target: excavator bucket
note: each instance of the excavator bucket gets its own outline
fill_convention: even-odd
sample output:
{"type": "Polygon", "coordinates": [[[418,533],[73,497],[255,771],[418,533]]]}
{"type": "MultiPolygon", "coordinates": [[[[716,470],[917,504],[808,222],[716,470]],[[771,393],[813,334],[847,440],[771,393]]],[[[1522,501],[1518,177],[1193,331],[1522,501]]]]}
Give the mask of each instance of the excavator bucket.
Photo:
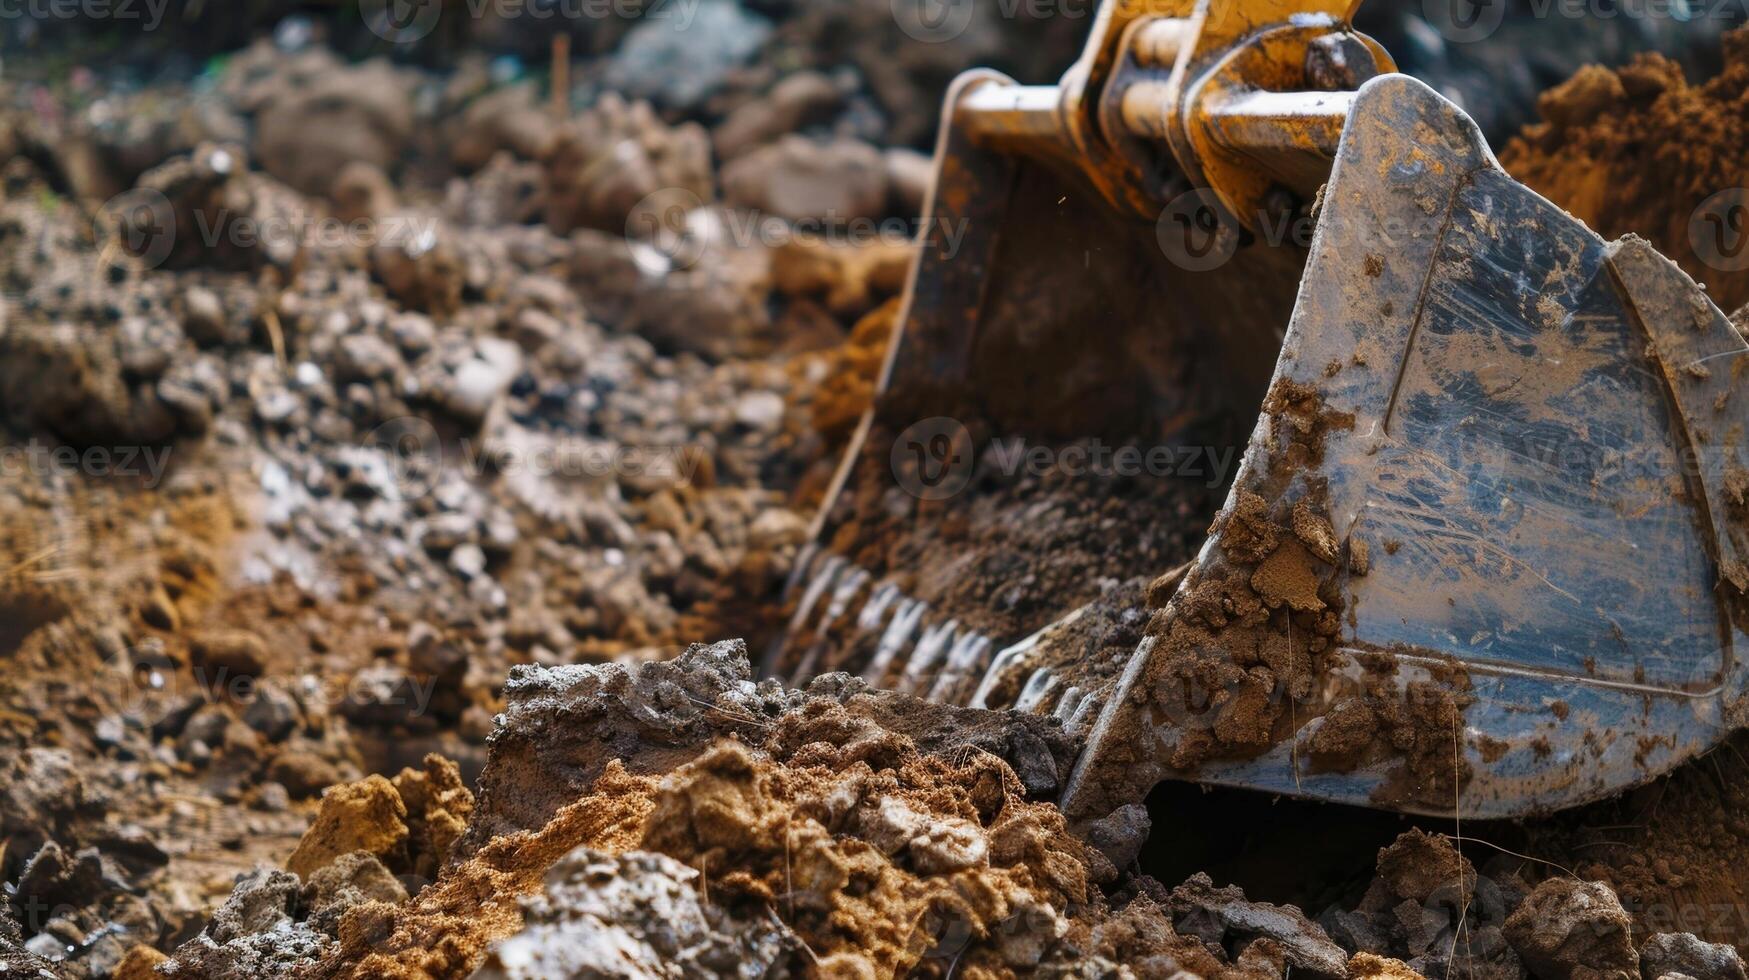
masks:
{"type": "MultiPolygon", "coordinates": [[[[1073,816],[1100,816],[1169,777],[1426,814],[1511,818],[1576,805],[1639,784],[1706,749],[1744,722],[1745,671],[1734,652],[1749,617],[1749,462],[1744,457],[1744,340],[1698,286],[1641,240],[1609,243],[1501,171],[1471,120],[1424,85],[1401,75],[1351,70],[1371,49],[1341,24],[1268,9],[1291,27],[1210,29],[1205,5],[1184,21],[1133,19],[1121,34],[1134,49],[1104,70],[1170,65],[1164,133],[1178,167],[1143,167],[1114,183],[1106,143],[1076,136],[1072,99],[1058,101],[1052,140],[1035,140],[1040,94],[984,72],[962,80],[950,97],[928,227],[963,229],[959,251],[924,242],[878,396],[841,468],[793,585],[794,617],[767,670],[797,679],[838,669],[937,700],[1051,714],[1085,744],[1062,801],[1073,816]],[[1331,94],[1232,84],[1304,54],[1309,77],[1347,58],[1356,88],[1331,94]],[[1216,64],[1191,97],[1184,87],[1196,64],[1216,64]]],[[[1064,82],[1123,100],[1128,133],[1153,131],[1139,77],[1096,86],[1101,64],[1064,82]]]]}
{"type": "Polygon", "coordinates": [[[1735,654],[1749,620],[1749,499],[1745,453],[1749,360],[1743,338],[1691,279],[1639,239],[1611,244],[1501,171],[1472,122],[1421,83],[1391,75],[1363,88],[1341,143],[1280,363],[1236,485],[1196,563],[1154,619],[1092,730],[1069,796],[1091,810],[1170,776],[1427,814],[1509,818],[1576,805],[1630,788],[1709,748],[1743,722],[1744,666],[1735,654]]]}

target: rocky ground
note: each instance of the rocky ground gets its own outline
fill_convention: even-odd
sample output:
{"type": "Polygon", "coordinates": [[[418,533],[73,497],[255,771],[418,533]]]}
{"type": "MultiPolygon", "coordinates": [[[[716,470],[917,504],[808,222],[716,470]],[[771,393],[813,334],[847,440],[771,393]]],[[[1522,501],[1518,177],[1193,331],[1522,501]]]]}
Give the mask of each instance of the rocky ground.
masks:
{"type": "MultiPolygon", "coordinates": [[[[1075,828],[1052,806],[1075,751],[1053,721],[928,704],[831,675],[800,691],[754,680],[751,665],[782,619],[782,592],[840,450],[870,396],[906,267],[940,88],[959,67],[995,59],[1038,79],[1061,67],[1081,28],[993,19],[951,44],[906,44],[884,3],[788,8],[713,0],[683,49],[659,23],[580,43],[574,65],[469,54],[445,69],[341,57],[307,21],[178,76],[150,79],[28,60],[0,83],[0,688],[0,977],[1010,976],[1470,977],[1743,977],[1744,923],[1660,916],[1664,908],[1743,908],[1745,763],[1722,754],[1653,788],[1658,797],[1500,834],[1515,854],[1448,827],[1380,832],[1351,845],[1347,888],[1271,888],[1272,904],[1203,873],[1157,881],[1154,851],[1182,839],[1171,808],[1132,806],[1075,828]]],[[[1291,828],[1256,853],[1300,847],[1291,828]]],[[[1566,144],[1537,131],[1544,156],[1566,144]]]]}

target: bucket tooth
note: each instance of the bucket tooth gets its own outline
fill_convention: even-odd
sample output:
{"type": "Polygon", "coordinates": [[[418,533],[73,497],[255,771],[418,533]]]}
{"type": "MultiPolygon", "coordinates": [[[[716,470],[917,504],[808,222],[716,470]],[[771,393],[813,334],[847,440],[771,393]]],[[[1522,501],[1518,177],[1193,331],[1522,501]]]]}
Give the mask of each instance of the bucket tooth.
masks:
{"type": "Polygon", "coordinates": [[[973,630],[963,630],[954,641],[946,662],[927,695],[930,700],[957,705],[986,664],[993,645],[989,637],[973,630]]]}
{"type": "Polygon", "coordinates": [[[911,649],[912,643],[928,610],[927,604],[911,598],[901,598],[896,601],[894,613],[878,644],[875,654],[861,675],[866,682],[878,685],[883,683],[903,653],[911,649]]]}
{"type": "Polygon", "coordinates": [[[918,693],[927,679],[932,676],[940,661],[945,657],[959,627],[958,620],[951,620],[934,626],[924,625],[921,636],[904,664],[896,689],[904,693],[918,693]]]}
{"type": "Polygon", "coordinates": [[[1061,684],[1061,679],[1048,669],[1042,668],[1035,671],[1028,679],[1014,705],[1013,710],[1023,713],[1043,713],[1048,707],[1061,684]]]}

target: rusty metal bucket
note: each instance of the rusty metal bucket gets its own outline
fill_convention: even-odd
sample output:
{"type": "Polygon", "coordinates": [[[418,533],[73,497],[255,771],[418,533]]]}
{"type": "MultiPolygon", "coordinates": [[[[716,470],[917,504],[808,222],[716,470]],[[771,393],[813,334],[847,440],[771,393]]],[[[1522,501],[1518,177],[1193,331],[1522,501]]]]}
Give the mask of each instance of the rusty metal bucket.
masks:
{"type": "Polygon", "coordinates": [[[1577,804],[1631,787],[1695,755],[1744,722],[1736,644],[1746,621],[1749,471],[1741,457],[1746,409],[1732,384],[1749,366],[1742,339],[1693,282],[1640,241],[1609,244],[1501,171],[1468,117],[1415,80],[1387,73],[1388,60],[1345,28],[1345,12],[1268,9],[1211,31],[1206,2],[1183,18],[1106,7],[1085,60],[1057,89],[1026,89],[988,72],[964,77],[951,93],[926,228],[958,230],[923,244],[876,404],[857,432],[793,585],[794,618],[766,670],[796,679],[839,669],[938,700],[1051,714],[1087,743],[1062,801],[1074,815],[1100,815],[1172,777],[1421,813],[1508,818],[1577,804]],[[1057,471],[1090,441],[1140,452],[1246,446],[1237,476],[1197,512],[1177,470],[1076,481],[1057,471]],[[1015,475],[1013,459],[1045,459],[1048,473],[1015,475]],[[1333,93],[1305,89],[1332,78],[1365,84],[1333,93]]]}

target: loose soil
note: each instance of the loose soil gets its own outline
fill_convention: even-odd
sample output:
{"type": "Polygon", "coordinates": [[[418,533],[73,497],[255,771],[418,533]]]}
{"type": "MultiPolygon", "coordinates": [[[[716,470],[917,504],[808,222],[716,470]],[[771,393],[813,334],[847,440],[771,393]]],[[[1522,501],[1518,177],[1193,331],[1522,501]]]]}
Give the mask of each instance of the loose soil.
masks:
{"type": "Polygon", "coordinates": [[[894,478],[891,447],[897,434],[876,428],[835,513],[833,547],[879,579],[890,577],[907,595],[930,603],[932,620],[953,620],[991,636],[1000,646],[1026,636],[1100,596],[1106,589],[1139,576],[1154,576],[1186,562],[1201,544],[1205,519],[1218,507],[1225,489],[1209,475],[1134,475],[1112,465],[1099,472],[1080,472],[1080,460],[1127,451],[1144,454],[1154,447],[1139,442],[1114,445],[1087,440],[1043,448],[1002,440],[981,443],[965,490],[947,500],[922,500],[900,488],[915,477],[894,478]],[[1054,462],[1035,468],[1024,461],[1034,447],[1054,462]]]}

